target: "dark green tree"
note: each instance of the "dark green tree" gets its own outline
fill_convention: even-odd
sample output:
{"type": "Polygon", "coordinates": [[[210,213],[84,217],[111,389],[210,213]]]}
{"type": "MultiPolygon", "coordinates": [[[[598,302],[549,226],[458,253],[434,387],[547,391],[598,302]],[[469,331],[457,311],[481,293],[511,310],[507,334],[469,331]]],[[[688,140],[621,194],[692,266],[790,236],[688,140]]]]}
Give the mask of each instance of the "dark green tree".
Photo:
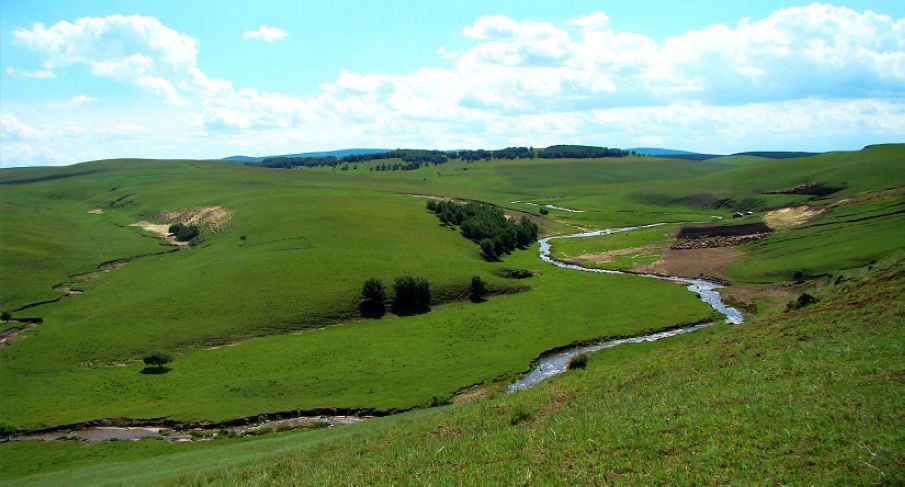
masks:
{"type": "Polygon", "coordinates": [[[10,312],[6,311],[2,311],[1,313],[0,311],[0,320],[7,323],[12,319],[12,316],[10,312]]]}
{"type": "Polygon", "coordinates": [[[143,357],[144,363],[149,366],[153,365],[162,370],[165,365],[173,361],[173,357],[170,355],[159,351],[155,351],[143,357]]]}
{"type": "Polygon", "coordinates": [[[472,300],[477,301],[481,301],[489,292],[486,284],[480,276],[473,276],[471,283],[471,296],[472,300]]]}
{"type": "Polygon", "coordinates": [[[395,279],[394,286],[395,295],[394,302],[394,308],[398,311],[408,312],[415,311],[423,311],[428,308],[431,302],[431,296],[430,287],[428,281],[421,277],[403,276],[395,279]]]}
{"type": "Polygon", "coordinates": [[[365,300],[375,303],[384,303],[386,299],[386,289],[382,280],[375,278],[369,278],[364,284],[361,293],[365,300]]]}

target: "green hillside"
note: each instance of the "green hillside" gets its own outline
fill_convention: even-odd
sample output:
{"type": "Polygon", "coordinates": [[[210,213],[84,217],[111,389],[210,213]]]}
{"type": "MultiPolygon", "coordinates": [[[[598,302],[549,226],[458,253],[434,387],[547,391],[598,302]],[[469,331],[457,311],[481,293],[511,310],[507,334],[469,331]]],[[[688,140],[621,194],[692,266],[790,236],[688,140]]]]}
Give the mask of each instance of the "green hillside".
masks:
{"type": "Polygon", "coordinates": [[[692,161],[654,158],[458,160],[406,170],[374,170],[383,160],[329,167],[270,168],[211,161],[132,159],[88,162],[64,168],[0,169],[0,309],[13,315],[0,331],[0,427],[21,432],[105,419],[223,422],[261,414],[312,410],[412,411],[349,426],[175,445],[151,438],[136,442],[13,442],[0,444],[0,481],[76,484],[145,480],[194,484],[244,483],[506,483],[516,478],[539,483],[602,484],[752,482],[827,484],[897,483],[902,477],[901,379],[902,251],[905,246],[905,143],[799,158],[692,161]],[[589,366],[509,396],[501,391],[547,351],[600,338],[637,336],[689,323],[722,321],[713,309],[677,283],[629,275],[606,275],[559,268],[539,259],[537,242],[496,260],[425,208],[431,197],[495,205],[511,219],[529,218],[547,236],[654,222],[668,225],[596,237],[552,240],[553,256],[593,267],[722,279],[724,298],[746,312],[744,326],[721,325],[654,343],[625,346],[591,355],[589,366]],[[753,239],[675,250],[678,229],[688,224],[726,225],[765,222],[773,229],[753,239]],[[421,276],[431,284],[430,312],[413,313],[390,309],[395,277],[421,276]],[[361,284],[373,276],[388,285],[387,313],[376,320],[362,310],[361,284]],[[202,235],[190,245],[177,246],[148,229],[178,221],[199,226],[202,235]],[[175,356],[169,370],[147,371],[142,358],[154,350],[175,356]],[[481,300],[471,292],[474,275],[486,282],[490,294],[481,300]]]}

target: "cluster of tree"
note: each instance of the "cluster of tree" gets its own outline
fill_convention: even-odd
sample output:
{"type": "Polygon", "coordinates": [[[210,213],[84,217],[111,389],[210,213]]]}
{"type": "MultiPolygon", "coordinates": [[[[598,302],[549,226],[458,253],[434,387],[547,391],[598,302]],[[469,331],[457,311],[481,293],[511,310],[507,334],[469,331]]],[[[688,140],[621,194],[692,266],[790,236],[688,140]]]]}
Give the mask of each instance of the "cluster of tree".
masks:
{"type": "Polygon", "coordinates": [[[355,163],[391,159],[400,159],[404,164],[396,165],[397,169],[407,170],[416,169],[424,164],[440,164],[449,160],[445,152],[433,150],[409,149],[398,149],[381,153],[350,155],[341,157],[327,156],[313,157],[309,156],[297,157],[277,157],[265,159],[257,164],[266,167],[281,168],[326,166],[335,167],[341,164],[355,163]]]}
{"type": "Polygon", "coordinates": [[[412,170],[420,168],[423,163],[419,162],[403,162],[401,163],[395,163],[391,164],[387,163],[382,163],[371,167],[371,171],[387,171],[408,170],[412,170]]]}
{"type": "MultiPolygon", "coordinates": [[[[395,279],[393,288],[394,288],[393,310],[398,313],[407,313],[428,311],[431,303],[431,294],[429,282],[421,277],[403,276],[395,279]]],[[[371,278],[364,282],[361,293],[364,300],[361,307],[362,313],[367,316],[376,317],[382,316],[385,310],[385,303],[387,299],[386,287],[381,279],[371,278]]]]}
{"type": "MultiPolygon", "coordinates": [[[[277,157],[265,159],[259,163],[251,162],[246,164],[277,168],[310,167],[328,166],[333,167],[343,164],[393,159],[399,159],[403,163],[381,164],[377,170],[414,170],[426,164],[441,164],[451,160],[475,161],[497,159],[571,158],[590,158],[623,157],[631,153],[615,148],[573,145],[556,145],[541,149],[530,147],[509,147],[498,150],[473,150],[447,151],[412,149],[400,149],[379,153],[350,155],[341,157],[329,156],[277,157]]],[[[348,169],[346,165],[341,167],[348,169]]]]}
{"type": "Polygon", "coordinates": [[[622,157],[629,155],[629,152],[616,148],[575,145],[555,145],[537,151],[537,157],[542,158],[575,158],[579,159],[588,158],[599,158],[622,157]]]}
{"type": "Polygon", "coordinates": [[[169,233],[173,235],[177,241],[187,242],[192,240],[200,234],[200,229],[194,225],[185,225],[181,223],[174,223],[168,229],[169,233]]]}
{"type": "Polygon", "coordinates": [[[516,222],[506,218],[502,210],[490,205],[474,203],[460,204],[450,201],[428,200],[427,209],[436,214],[443,224],[454,226],[459,226],[463,236],[476,242],[480,245],[485,258],[492,261],[497,260],[504,255],[508,254],[516,248],[524,248],[537,240],[538,232],[538,226],[525,217],[516,222]]]}

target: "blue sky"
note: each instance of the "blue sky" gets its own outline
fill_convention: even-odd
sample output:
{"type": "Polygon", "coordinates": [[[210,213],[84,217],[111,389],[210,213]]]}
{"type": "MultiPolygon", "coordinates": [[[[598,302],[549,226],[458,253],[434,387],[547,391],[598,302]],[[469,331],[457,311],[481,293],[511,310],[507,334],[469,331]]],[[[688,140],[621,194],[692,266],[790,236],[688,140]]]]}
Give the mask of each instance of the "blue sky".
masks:
{"type": "Polygon", "coordinates": [[[0,166],[62,164],[107,157],[183,157],[216,158],[238,153],[257,155],[350,147],[496,148],[505,146],[574,143],[627,147],[652,145],[711,152],[732,152],[756,149],[848,150],[872,143],[905,140],[905,1],[849,1],[821,4],[768,1],[634,2],[486,2],[239,2],[11,1],[0,6],[0,166]]]}

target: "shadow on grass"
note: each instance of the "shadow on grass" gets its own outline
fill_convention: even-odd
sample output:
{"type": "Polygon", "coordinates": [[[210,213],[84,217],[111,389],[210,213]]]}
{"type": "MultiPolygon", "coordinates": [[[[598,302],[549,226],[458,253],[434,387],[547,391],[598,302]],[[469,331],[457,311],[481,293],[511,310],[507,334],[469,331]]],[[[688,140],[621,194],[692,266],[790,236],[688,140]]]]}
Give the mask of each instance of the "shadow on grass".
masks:
{"type": "Polygon", "coordinates": [[[427,313],[430,311],[430,306],[426,305],[405,305],[394,303],[391,309],[394,314],[398,316],[412,316],[427,313]]]}
{"type": "Polygon", "coordinates": [[[173,369],[166,367],[158,367],[145,367],[139,372],[142,374],[151,375],[155,375],[164,374],[169,372],[173,369]]]}
{"type": "Polygon", "coordinates": [[[374,319],[378,319],[382,317],[386,314],[386,309],[384,303],[369,301],[364,301],[359,306],[359,310],[362,317],[367,318],[374,319]]]}

